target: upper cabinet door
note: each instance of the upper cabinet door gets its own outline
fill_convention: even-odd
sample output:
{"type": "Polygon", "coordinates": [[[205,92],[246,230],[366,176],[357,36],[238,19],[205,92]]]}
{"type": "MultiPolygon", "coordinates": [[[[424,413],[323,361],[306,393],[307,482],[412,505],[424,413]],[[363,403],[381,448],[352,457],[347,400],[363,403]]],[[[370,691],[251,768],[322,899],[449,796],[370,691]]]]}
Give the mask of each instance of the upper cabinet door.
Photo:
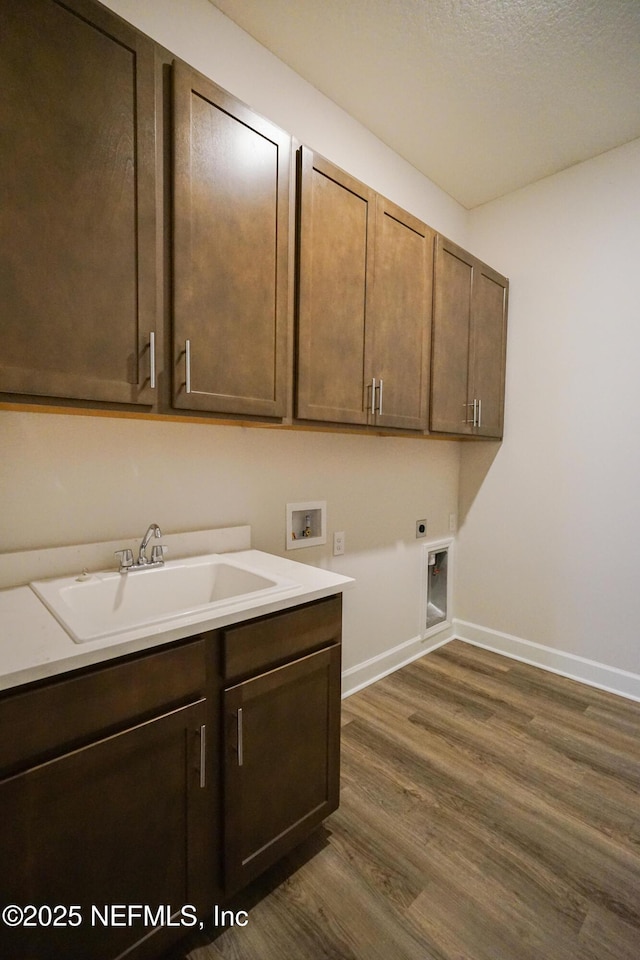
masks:
{"type": "Polygon", "coordinates": [[[473,259],[463,250],[438,235],[436,250],[431,382],[430,427],[432,431],[459,434],[470,434],[472,430],[472,420],[469,415],[468,398],[472,287],[473,281],[473,259]]]}
{"type": "Polygon", "coordinates": [[[303,146],[299,154],[298,177],[299,252],[298,265],[298,347],[296,414],[298,418],[360,424],[367,422],[370,397],[365,372],[370,365],[368,330],[373,264],[373,242],[375,211],[375,192],[303,146]]]}
{"type": "Polygon", "coordinates": [[[389,427],[423,430],[427,427],[427,411],[429,382],[434,242],[435,233],[418,220],[379,195],[376,220],[375,265],[373,292],[373,345],[370,376],[376,380],[373,423],[389,427]]]}
{"type": "Polygon", "coordinates": [[[287,336],[290,137],[187,66],[174,63],[173,161],[174,165],[174,341],[173,404],[178,408],[277,417],[286,413],[286,342],[287,336]]]}
{"type": "Polygon", "coordinates": [[[0,208],[0,286],[3,300],[0,327],[0,390],[9,393],[152,404],[155,360],[150,345],[156,326],[154,47],[153,43],[102,7],[80,0],[3,0],[0,12],[0,87],[4,94],[0,123],[0,182],[3,190],[0,208]]]}
{"type": "Polygon", "coordinates": [[[430,427],[433,432],[501,438],[503,426],[508,280],[461,248],[438,235],[436,248],[430,417],[430,427]]]}
{"type": "Polygon", "coordinates": [[[501,438],[503,431],[506,352],[506,334],[508,295],[508,280],[478,260],[474,273],[473,303],[474,307],[471,349],[471,368],[473,379],[470,391],[472,398],[476,398],[476,426],[474,433],[479,436],[501,438]]]}

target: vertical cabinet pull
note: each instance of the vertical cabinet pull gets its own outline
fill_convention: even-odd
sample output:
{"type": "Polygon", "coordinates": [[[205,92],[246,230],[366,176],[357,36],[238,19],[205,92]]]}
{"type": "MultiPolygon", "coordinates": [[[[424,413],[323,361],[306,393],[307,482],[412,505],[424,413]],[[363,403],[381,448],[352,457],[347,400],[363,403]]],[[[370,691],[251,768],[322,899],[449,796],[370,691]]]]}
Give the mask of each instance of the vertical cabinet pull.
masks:
{"type": "Polygon", "coordinates": [[[237,759],[239,768],[243,766],[243,709],[238,707],[237,714],[237,759]]]}
{"type": "Polygon", "coordinates": [[[206,724],[200,725],[200,787],[203,788],[206,786],[206,724]]]}
{"type": "Polygon", "coordinates": [[[462,422],[466,424],[471,424],[475,427],[480,427],[482,423],[482,401],[474,398],[473,402],[468,402],[463,404],[465,411],[465,417],[462,422]],[[473,407],[473,414],[471,420],[468,416],[468,408],[473,407]]]}
{"type": "Polygon", "coordinates": [[[149,366],[149,374],[150,388],[155,390],[156,386],[156,337],[155,332],[151,331],[149,337],[149,349],[150,353],[149,366]]]}
{"type": "Polygon", "coordinates": [[[190,339],[185,339],[185,390],[187,394],[191,394],[191,343],[190,339]]]}
{"type": "Polygon", "coordinates": [[[373,376],[371,384],[371,406],[370,411],[372,416],[378,415],[382,415],[383,389],[383,379],[376,380],[373,376]],[[376,408],[376,393],[377,395],[377,411],[376,408]]]}

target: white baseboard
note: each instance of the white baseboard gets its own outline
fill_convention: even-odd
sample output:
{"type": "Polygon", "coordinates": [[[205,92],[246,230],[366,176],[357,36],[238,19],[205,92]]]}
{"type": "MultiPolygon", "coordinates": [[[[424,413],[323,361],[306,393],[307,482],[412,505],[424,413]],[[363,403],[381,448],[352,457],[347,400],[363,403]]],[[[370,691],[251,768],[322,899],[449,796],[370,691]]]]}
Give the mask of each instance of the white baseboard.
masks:
{"type": "Polygon", "coordinates": [[[347,697],[450,641],[455,635],[451,626],[447,624],[445,629],[436,636],[429,636],[428,641],[420,637],[415,637],[385,652],[343,671],[342,676],[342,699],[347,697]]]}
{"type": "Polygon", "coordinates": [[[453,619],[453,636],[469,643],[526,663],[624,697],[633,700],[640,701],[640,675],[600,663],[569,653],[557,650],[537,643],[461,620],[453,619]]]}

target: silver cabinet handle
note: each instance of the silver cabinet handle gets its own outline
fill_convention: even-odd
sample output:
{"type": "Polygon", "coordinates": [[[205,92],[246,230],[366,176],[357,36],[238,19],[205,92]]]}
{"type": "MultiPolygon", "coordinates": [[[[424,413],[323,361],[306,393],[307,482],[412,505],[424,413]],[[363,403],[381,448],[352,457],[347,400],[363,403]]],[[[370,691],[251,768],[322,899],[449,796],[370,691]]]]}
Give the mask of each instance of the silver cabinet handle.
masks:
{"type": "Polygon", "coordinates": [[[200,726],[200,787],[205,789],[206,783],[206,723],[200,726]]]}
{"type": "Polygon", "coordinates": [[[243,708],[238,708],[237,715],[237,752],[238,766],[243,767],[243,708]]]}
{"type": "Polygon", "coordinates": [[[185,342],[185,390],[187,394],[191,394],[191,342],[188,338],[185,342]]]}
{"type": "Polygon", "coordinates": [[[149,339],[150,362],[150,372],[149,374],[150,386],[151,390],[156,388],[156,337],[155,332],[151,331],[149,339]]]}
{"type": "Polygon", "coordinates": [[[371,412],[372,416],[376,416],[376,393],[378,396],[377,412],[379,416],[382,414],[383,379],[376,380],[373,376],[371,384],[371,412]]]}
{"type": "Polygon", "coordinates": [[[478,408],[477,427],[481,427],[482,423],[482,403],[481,399],[479,400],[478,401],[478,408]]]}
{"type": "Polygon", "coordinates": [[[477,402],[474,398],[475,401],[462,404],[465,409],[465,417],[462,422],[466,424],[472,424],[474,427],[476,424],[476,406],[477,402]],[[468,410],[469,406],[473,408],[473,414],[471,420],[468,416],[468,410]]]}

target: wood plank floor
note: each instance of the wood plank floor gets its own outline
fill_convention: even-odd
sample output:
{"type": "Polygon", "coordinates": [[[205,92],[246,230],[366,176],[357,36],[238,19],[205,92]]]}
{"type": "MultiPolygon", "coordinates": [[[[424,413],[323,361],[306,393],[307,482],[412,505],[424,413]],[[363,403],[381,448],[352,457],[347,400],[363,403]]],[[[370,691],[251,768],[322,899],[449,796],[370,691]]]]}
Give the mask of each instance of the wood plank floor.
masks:
{"type": "Polygon", "coordinates": [[[237,898],[233,907],[250,910],[248,925],[203,935],[187,960],[495,960],[638,960],[640,956],[640,705],[455,640],[343,702],[341,807],[309,841],[237,898]]]}

